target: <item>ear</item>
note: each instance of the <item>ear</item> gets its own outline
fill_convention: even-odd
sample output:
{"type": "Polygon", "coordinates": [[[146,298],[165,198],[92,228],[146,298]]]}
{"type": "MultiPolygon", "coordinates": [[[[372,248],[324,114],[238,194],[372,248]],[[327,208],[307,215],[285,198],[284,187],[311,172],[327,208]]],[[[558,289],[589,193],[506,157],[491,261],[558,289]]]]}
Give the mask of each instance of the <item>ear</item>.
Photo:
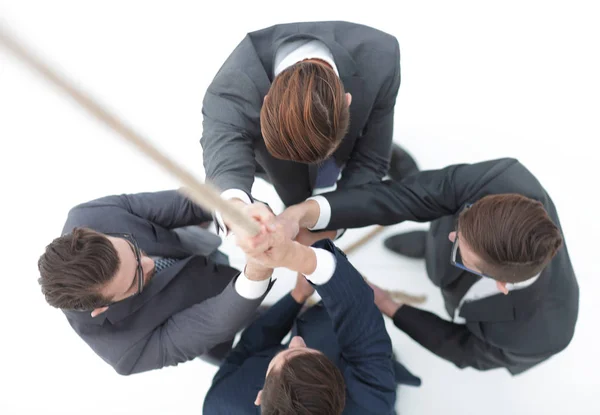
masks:
{"type": "Polygon", "coordinates": [[[254,403],[256,407],[257,406],[260,406],[261,402],[261,399],[262,391],[261,389],[258,393],[254,403]]]}
{"type": "Polygon", "coordinates": [[[448,236],[450,241],[451,241],[453,244],[456,238],[456,231],[452,231],[454,232],[450,232],[448,236]]]}
{"type": "Polygon", "coordinates": [[[508,284],[505,282],[496,281],[496,285],[499,291],[506,295],[509,293],[509,292],[506,286],[508,284]]]}
{"type": "Polygon", "coordinates": [[[352,95],[350,93],[346,93],[346,97],[348,106],[350,106],[352,101],[352,95]]]}
{"type": "Polygon", "coordinates": [[[109,307],[107,306],[103,307],[94,309],[91,313],[91,317],[94,318],[99,315],[105,312],[109,307]]]}

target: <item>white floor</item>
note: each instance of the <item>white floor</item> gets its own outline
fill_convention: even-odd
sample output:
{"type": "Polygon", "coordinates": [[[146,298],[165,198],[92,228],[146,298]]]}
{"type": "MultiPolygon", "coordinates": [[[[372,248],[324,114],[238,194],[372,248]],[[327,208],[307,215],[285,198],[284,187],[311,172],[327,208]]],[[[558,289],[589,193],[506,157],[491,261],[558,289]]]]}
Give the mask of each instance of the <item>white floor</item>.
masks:
{"type": "MultiPolygon", "coordinates": [[[[389,330],[398,356],[425,381],[421,388],[401,388],[397,406],[401,414],[599,414],[600,361],[598,357],[599,275],[597,270],[598,218],[598,172],[599,106],[598,15],[592,1],[416,2],[280,2],[190,2],[104,1],[100,2],[0,0],[0,20],[119,114],[171,156],[201,177],[201,104],[203,93],[224,59],[247,32],[281,22],[336,19],[363,22],[398,36],[402,55],[402,84],[397,102],[395,140],[410,150],[424,169],[507,156],[518,157],[545,185],[558,207],[568,247],[578,275],[581,291],[580,316],[574,340],[565,352],[515,379],[500,370],[487,373],[458,369],[419,347],[390,323],[389,330]]],[[[113,193],[151,191],[177,187],[178,183],[25,69],[0,48],[0,164],[3,196],[0,204],[3,232],[1,246],[4,283],[0,303],[2,309],[0,414],[198,414],[215,369],[199,361],[131,377],[120,377],[73,333],[61,313],[46,306],[37,284],[37,260],[45,245],[60,233],[68,209],[79,202],[113,193]]],[[[396,257],[382,249],[382,238],[397,231],[427,226],[408,222],[391,228],[351,257],[355,266],[380,285],[429,296],[425,308],[442,313],[441,298],[426,278],[423,262],[396,257]]],[[[283,271],[269,300],[274,300],[292,286],[292,279],[283,271]]],[[[346,247],[366,229],[349,232],[339,243],[346,247]]],[[[256,191],[277,205],[268,186],[258,183],[256,191]]],[[[226,243],[235,265],[242,266],[241,253],[226,243]]]]}

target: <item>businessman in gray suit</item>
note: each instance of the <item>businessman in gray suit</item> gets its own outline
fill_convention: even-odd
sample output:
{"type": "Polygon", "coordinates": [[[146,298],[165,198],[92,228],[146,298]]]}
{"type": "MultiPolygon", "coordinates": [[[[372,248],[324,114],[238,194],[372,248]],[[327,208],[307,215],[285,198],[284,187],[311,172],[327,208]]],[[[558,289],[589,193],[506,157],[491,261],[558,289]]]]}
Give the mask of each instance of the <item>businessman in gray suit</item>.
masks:
{"type": "MultiPolygon", "coordinates": [[[[400,166],[394,177],[398,180],[419,170],[414,161],[401,147],[392,148],[395,103],[400,84],[400,53],[397,39],[391,35],[367,26],[340,21],[281,24],[247,34],[221,67],[208,89],[203,100],[203,133],[201,141],[207,178],[223,191],[223,197],[246,204],[252,203],[251,188],[256,175],[272,183],[284,204],[289,207],[325,190],[357,186],[380,181],[388,172],[390,157],[395,158],[393,166],[400,166]]],[[[221,230],[226,227],[217,215],[221,230]]]]}
{"type": "Polygon", "coordinates": [[[40,285],[48,303],[62,310],[75,331],[94,351],[120,374],[127,375],[173,365],[213,352],[213,360],[225,356],[237,331],[245,326],[270,289],[271,270],[249,263],[242,273],[228,266],[226,257],[217,250],[221,238],[196,226],[212,219],[210,214],[176,191],[109,196],[78,205],[69,212],[62,236],[54,240],[39,259],[40,285]]]}

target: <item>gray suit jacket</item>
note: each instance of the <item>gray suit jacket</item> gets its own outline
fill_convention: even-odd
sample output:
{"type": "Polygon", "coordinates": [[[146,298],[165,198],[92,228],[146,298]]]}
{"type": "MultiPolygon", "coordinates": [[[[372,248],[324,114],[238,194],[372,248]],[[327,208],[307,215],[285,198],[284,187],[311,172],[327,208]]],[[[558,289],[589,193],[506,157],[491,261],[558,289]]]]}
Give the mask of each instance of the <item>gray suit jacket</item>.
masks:
{"type": "MultiPolygon", "coordinates": [[[[70,211],[63,232],[68,234],[75,227],[87,227],[103,233],[131,233],[141,249],[149,255],[177,258],[181,260],[154,277],[140,294],[110,306],[105,313],[92,319],[89,311],[64,311],[71,326],[88,345],[120,374],[126,375],[178,364],[203,354],[216,345],[231,339],[248,321],[265,296],[255,300],[244,299],[235,291],[234,282],[240,272],[228,266],[214,263],[205,256],[198,254],[200,249],[206,254],[218,246],[221,240],[210,240],[203,246],[199,232],[189,232],[183,228],[211,220],[211,216],[177,191],[158,192],[103,197],[77,206],[70,211]]],[[[207,239],[216,236],[204,234],[207,239]]]]}
{"type": "Polygon", "coordinates": [[[259,115],[263,100],[272,84],[274,59],[277,48],[284,42],[301,38],[320,39],[331,51],[345,89],[353,98],[350,108],[350,128],[334,156],[339,165],[346,163],[342,178],[338,184],[340,188],[359,185],[373,181],[378,181],[387,173],[392,142],[394,107],[400,83],[399,44],[393,36],[366,26],[345,22],[313,22],[278,25],[248,34],[236,48],[222,66],[206,92],[203,103],[203,134],[201,140],[207,179],[223,190],[236,187],[250,194],[255,174],[265,172],[286,206],[297,203],[310,196],[315,183],[318,166],[276,159],[267,151],[261,132],[259,115]]]}
{"type": "MultiPolygon", "coordinates": [[[[543,271],[537,281],[528,287],[505,295],[501,294],[466,303],[461,307],[460,314],[466,321],[466,325],[454,324],[425,311],[408,306],[402,306],[394,317],[395,324],[429,350],[461,367],[472,367],[482,370],[504,367],[514,374],[523,372],[567,347],[573,337],[578,314],[579,288],[565,243],[543,271]]],[[[452,316],[465,293],[480,277],[450,265],[452,243],[448,239],[448,234],[455,230],[456,219],[466,204],[473,203],[485,196],[493,194],[516,193],[541,202],[556,226],[561,227],[557,211],[550,197],[538,180],[518,160],[505,158],[472,164],[457,164],[438,170],[424,171],[398,182],[387,181],[324,195],[331,205],[331,219],[328,229],[364,226],[374,224],[390,225],[408,220],[422,222],[432,221],[426,243],[426,265],[428,274],[433,283],[441,288],[447,310],[452,316]]]]}

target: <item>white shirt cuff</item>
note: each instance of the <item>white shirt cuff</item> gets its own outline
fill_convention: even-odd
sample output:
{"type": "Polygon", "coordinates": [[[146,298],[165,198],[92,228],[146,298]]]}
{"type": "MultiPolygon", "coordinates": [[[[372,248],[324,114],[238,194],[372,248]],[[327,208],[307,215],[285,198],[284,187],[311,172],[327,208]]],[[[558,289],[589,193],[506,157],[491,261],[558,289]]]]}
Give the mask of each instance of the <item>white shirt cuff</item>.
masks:
{"type": "Polygon", "coordinates": [[[235,289],[238,294],[244,298],[252,300],[257,299],[264,295],[268,288],[271,280],[271,277],[261,281],[256,281],[248,279],[248,278],[243,271],[235,282],[235,289]]]}
{"type": "Polygon", "coordinates": [[[334,255],[330,252],[324,249],[310,247],[315,252],[316,258],[316,268],[314,272],[305,276],[308,280],[317,285],[322,285],[326,283],[330,280],[334,273],[336,268],[336,260],[334,255]]]}
{"type": "Polygon", "coordinates": [[[320,210],[319,217],[316,223],[310,230],[321,230],[325,228],[329,224],[331,216],[331,208],[329,203],[325,197],[318,195],[319,196],[314,196],[307,199],[308,200],[313,200],[317,202],[319,206],[320,210]]]}
{"type": "MultiPolygon", "coordinates": [[[[221,193],[221,198],[228,200],[232,199],[237,198],[241,200],[247,204],[251,204],[252,202],[250,198],[247,193],[242,190],[238,189],[227,189],[221,193]]],[[[218,226],[224,233],[226,237],[229,233],[229,229],[225,225],[220,212],[215,211],[215,216],[218,226]]]]}

